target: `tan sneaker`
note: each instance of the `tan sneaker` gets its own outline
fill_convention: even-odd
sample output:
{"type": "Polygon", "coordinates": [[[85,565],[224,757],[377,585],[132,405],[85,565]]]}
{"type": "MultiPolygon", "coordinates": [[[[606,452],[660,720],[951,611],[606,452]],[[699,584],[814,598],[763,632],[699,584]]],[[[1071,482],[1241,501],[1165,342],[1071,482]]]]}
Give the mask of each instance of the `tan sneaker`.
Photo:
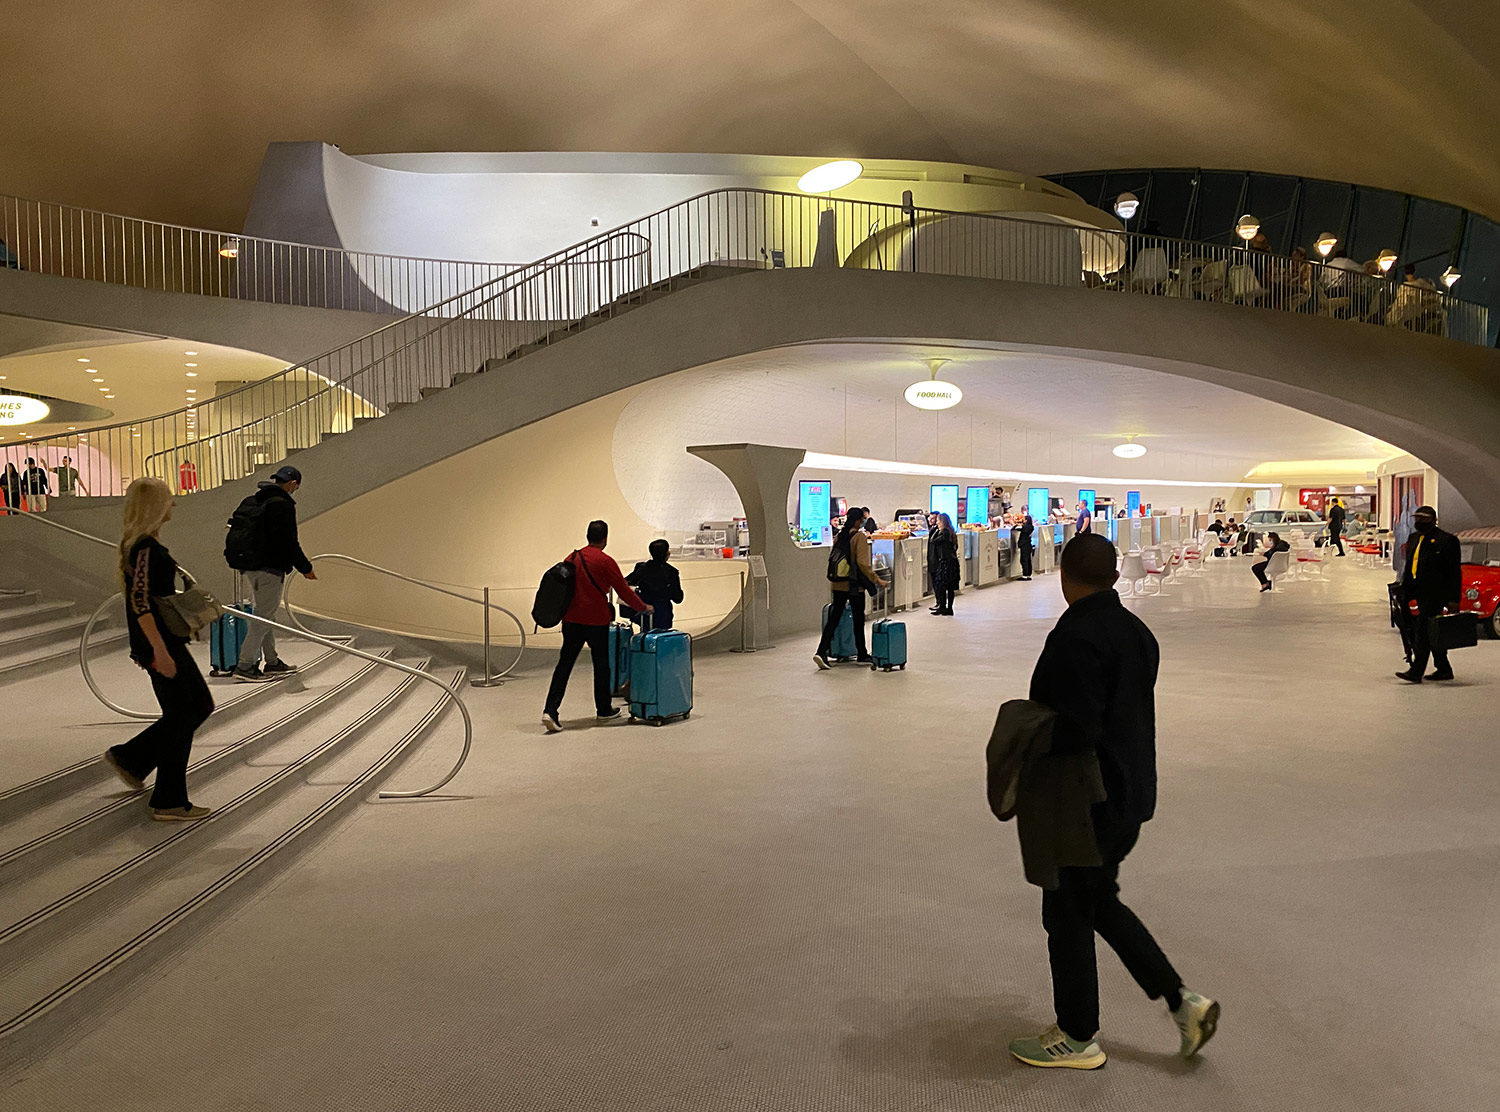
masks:
{"type": "Polygon", "coordinates": [[[205,818],[212,814],[212,809],[207,807],[192,805],[183,807],[169,808],[152,808],[152,818],[157,821],[193,821],[205,818]]]}

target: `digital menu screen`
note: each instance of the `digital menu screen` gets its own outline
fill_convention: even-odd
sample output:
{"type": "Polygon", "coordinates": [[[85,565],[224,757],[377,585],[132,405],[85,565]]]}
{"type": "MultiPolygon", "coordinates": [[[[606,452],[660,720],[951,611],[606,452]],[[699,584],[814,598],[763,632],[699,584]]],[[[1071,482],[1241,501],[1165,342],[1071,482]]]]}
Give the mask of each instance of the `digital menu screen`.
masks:
{"type": "Polygon", "coordinates": [[[798,525],[806,538],[818,544],[831,543],[831,480],[799,480],[799,512],[798,525]]]}
{"type": "Polygon", "coordinates": [[[953,522],[959,522],[958,506],[959,496],[959,488],[956,484],[948,485],[935,485],[930,486],[930,510],[935,513],[945,513],[949,515],[949,520],[953,522]]]}
{"type": "Polygon", "coordinates": [[[968,486],[966,494],[966,498],[964,524],[988,525],[989,520],[989,486],[968,486]]]}

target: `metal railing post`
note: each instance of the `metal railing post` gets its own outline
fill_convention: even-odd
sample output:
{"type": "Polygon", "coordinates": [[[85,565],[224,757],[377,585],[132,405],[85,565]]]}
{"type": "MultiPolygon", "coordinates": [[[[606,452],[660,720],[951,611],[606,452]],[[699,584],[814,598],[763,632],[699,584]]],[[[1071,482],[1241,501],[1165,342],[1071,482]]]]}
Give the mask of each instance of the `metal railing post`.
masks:
{"type": "Polygon", "coordinates": [[[483,676],[470,680],[470,686],[486,688],[504,685],[504,680],[492,674],[491,665],[490,587],[486,586],[482,588],[483,626],[483,676]]]}

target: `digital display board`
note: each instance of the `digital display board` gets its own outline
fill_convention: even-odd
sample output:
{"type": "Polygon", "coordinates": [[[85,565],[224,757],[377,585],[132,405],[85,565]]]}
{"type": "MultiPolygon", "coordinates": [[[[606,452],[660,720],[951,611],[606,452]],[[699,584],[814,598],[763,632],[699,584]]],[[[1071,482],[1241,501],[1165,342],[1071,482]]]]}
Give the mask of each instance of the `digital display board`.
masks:
{"type": "Polygon", "coordinates": [[[1132,518],[1138,516],[1141,504],[1141,496],[1139,491],[1128,491],[1126,498],[1127,515],[1132,518]]]}
{"type": "Polygon", "coordinates": [[[1083,489],[1079,491],[1079,501],[1083,502],[1087,509],[1090,518],[1095,517],[1096,491],[1091,489],[1083,489]]]}
{"type": "Polygon", "coordinates": [[[1049,492],[1048,488],[1028,488],[1027,508],[1036,523],[1040,524],[1048,520],[1049,492]]]}
{"type": "Polygon", "coordinates": [[[988,525],[989,520],[989,486],[968,486],[966,493],[966,498],[964,524],[988,525]]]}
{"type": "Polygon", "coordinates": [[[832,543],[831,526],[831,480],[799,480],[799,513],[798,524],[805,537],[818,544],[828,544],[832,543]]]}
{"type": "Polygon", "coordinates": [[[930,487],[930,510],[935,513],[947,513],[951,522],[959,522],[958,508],[959,488],[956,484],[948,485],[939,485],[935,484],[930,487]]]}

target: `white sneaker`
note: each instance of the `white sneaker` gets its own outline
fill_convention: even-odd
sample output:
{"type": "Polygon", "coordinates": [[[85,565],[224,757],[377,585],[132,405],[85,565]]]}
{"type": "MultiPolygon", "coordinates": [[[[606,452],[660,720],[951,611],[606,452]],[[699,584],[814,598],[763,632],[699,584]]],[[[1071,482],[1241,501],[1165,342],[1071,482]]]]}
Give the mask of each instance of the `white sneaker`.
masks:
{"type": "Polygon", "coordinates": [[[831,666],[829,661],[826,655],[819,653],[815,653],[813,658],[819,670],[829,670],[831,666]]]}
{"type": "Polygon", "coordinates": [[[1104,1065],[1108,1059],[1097,1040],[1097,1034],[1086,1042],[1079,1042],[1068,1037],[1056,1024],[1037,1037],[1013,1040],[1009,1045],[1010,1053],[1020,1061],[1029,1065],[1046,1068],[1096,1069],[1104,1065]]]}
{"type": "Polygon", "coordinates": [[[1192,1058],[1215,1033],[1220,1014],[1220,1006],[1218,1002],[1184,988],[1181,992],[1182,1003],[1178,1009],[1170,1013],[1181,1034],[1180,1056],[1184,1059],[1192,1058]]]}
{"type": "Polygon", "coordinates": [[[559,719],[554,715],[544,712],[541,719],[547,733],[552,733],[561,732],[563,728],[560,723],[559,719]]]}

